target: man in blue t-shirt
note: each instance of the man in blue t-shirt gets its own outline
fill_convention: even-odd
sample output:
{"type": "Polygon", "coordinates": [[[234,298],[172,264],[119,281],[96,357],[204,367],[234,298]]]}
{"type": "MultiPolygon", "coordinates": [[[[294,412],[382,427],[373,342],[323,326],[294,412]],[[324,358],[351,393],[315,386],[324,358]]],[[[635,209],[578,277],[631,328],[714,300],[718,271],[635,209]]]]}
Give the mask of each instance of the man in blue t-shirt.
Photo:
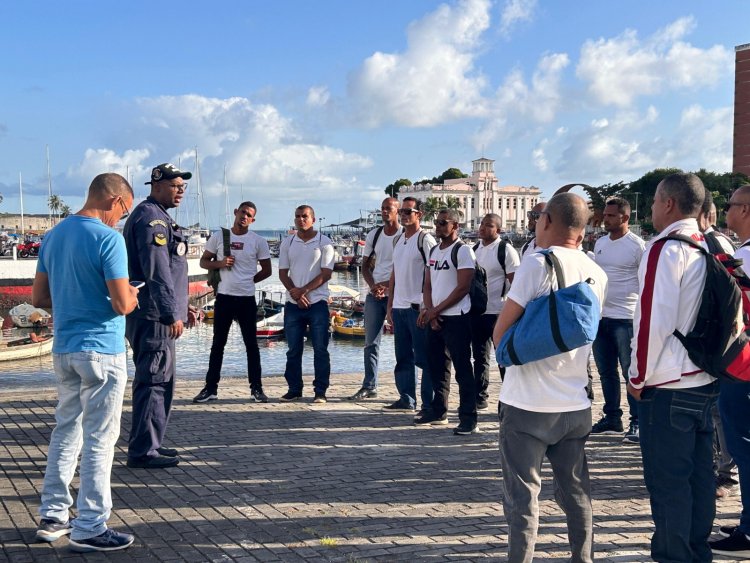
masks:
{"type": "Polygon", "coordinates": [[[32,291],[32,301],[35,307],[53,307],[55,319],[55,338],[53,346],[53,362],[58,381],[58,403],[55,414],[56,424],[51,436],[40,507],[41,522],[36,534],[38,540],[50,542],[70,533],[70,549],[81,552],[119,550],[129,547],[134,541],[133,535],[108,529],[106,524],[112,507],[110,479],[115,443],[119,435],[122,404],[127,379],[124,316],[136,307],[138,290],[129,283],[126,251],[123,237],[112,227],[127,214],[133,202],[133,190],[122,176],[109,173],[99,175],[92,181],[84,207],[77,213],[68,217],[46,235],[42,244],[32,291]],[[74,475],[79,451],[81,455],[79,492],[77,502],[78,516],[71,521],[69,511],[72,504],[69,487],[74,475]]]}

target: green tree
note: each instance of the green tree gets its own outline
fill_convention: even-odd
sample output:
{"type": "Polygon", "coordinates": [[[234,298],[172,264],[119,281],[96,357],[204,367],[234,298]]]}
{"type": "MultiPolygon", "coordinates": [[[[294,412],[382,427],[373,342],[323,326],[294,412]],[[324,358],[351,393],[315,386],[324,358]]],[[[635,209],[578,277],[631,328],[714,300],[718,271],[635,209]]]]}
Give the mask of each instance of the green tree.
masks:
{"type": "Polygon", "coordinates": [[[449,168],[440,175],[437,179],[440,184],[446,180],[465,178],[469,176],[463,173],[460,169],[456,168],[449,168]]]}
{"type": "Polygon", "coordinates": [[[0,195],[0,204],[2,203],[3,199],[3,197],[1,193],[0,195]]]}
{"type": "Polygon", "coordinates": [[[611,198],[622,193],[625,188],[625,184],[621,181],[615,184],[606,184],[596,187],[586,186],[582,188],[589,197],[591,201],[592,211],[597,212],[603,212],[606,205],[606,201],[611,198]]]}
{"type": "Polygon", "coordinates": [[[62,204],[61,207],[60,212],[60,216],[61,218],[65,218],[69,216],[70,215],[72,211],[69,205],[65,204],[62,204]]]}
{"type": "Polygon", "coordinates": [[[411,186],[412,182],[408,179],[402,178],[389,185],[385,188],[385,192],[388,196],[393,197],[397,197],[402,186],[411,186]]]}
{"type": "Polygon", "coordinates": [[[461,218],[465,215],[462,209],[461,201],[458,197],[452,196],[447,196],[445,203],[443,207],[453,210],[456,210],[461,218]]]}
{"type": "Polygon", "coordinates": [[[620,194],[631,202],[631,207],[635,210],[636,198],[638,207],[636,215],[641,222],[651,217],[651,207],[658,184],[667,176],[674,173],[682,172],[682,170],[675,168],[659,168],[646,173],[640,178],[630,183],[627,189],[620,194]]]}
{"type": "Polygon", "coordinates": [[[423,216],[426,221],[433,221],[439,210],[443,207],[445,207],[445,203],[439,198],[435,197],[428,197],[424,203],[423,212],[423,216]]]}
{"type": "Polygon", "coordinates": [[[59,220],[59,213],[63,203],[62,199],[57,195],[54,194],[49,196],[48,202],[48,206],[50,209],[53,215],[57,215],[59,220]]]}

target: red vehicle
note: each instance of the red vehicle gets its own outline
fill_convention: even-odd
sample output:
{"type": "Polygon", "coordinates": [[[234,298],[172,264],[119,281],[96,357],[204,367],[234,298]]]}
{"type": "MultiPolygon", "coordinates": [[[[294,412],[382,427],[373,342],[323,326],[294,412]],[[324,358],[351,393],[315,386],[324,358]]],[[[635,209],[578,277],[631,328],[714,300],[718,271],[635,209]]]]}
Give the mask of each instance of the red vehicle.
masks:
{"type": "Polygon", "coordinates": [[[18,257],[25,258],[30,256],[34,257],[38,255],[41,242],[36,242],[29,240],[27,240],[17,246],[18,257]]]}

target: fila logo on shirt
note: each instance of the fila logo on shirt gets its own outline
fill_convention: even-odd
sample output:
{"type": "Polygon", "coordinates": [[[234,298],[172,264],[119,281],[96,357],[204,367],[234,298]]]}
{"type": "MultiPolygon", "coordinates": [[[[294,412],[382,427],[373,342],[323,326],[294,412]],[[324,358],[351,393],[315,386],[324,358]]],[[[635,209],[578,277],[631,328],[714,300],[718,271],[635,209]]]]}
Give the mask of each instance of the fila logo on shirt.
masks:
{"type": "Polygon", "coordinates": [[[430,268],[434,270],[434,271],[445,270],[449,270],[450,266],[447,260],[443,260],[443,262],[442,263],[434,259],[430,259],[430,268]]]}

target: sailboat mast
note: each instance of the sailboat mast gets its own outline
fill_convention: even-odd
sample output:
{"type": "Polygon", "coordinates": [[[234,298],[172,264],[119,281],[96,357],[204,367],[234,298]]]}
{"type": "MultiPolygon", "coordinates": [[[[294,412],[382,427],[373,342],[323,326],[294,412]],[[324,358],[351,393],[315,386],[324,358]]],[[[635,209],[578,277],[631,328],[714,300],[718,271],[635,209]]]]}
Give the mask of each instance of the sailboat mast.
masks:
{"type": "Polygon", "coordinates": [[[228,194],[228,190],[226,172],[226,164],[224,164],[223,186],[224,190],[225,215],[225,221],[227,228],[231,228],[229,211],[228,194]]]}
{"type": "Polygon", "coordinates": [[[19,188],[20,198],[21,220],[21,225],[22,237],[26,238],[25,237],[24,209],[23,204],[22,178],[21,172],[19,172],[19,188]]]}
{"type": "Polygon", "coordinates": [[[52,225],[52,210],[49,204],[51,200],[52,193],[51,186],[50,159],[49,150],[49,145],[46,145],[46,161],[47,165],[48,187],[48,198],[49,220],[49,225],[52,225]]]}

